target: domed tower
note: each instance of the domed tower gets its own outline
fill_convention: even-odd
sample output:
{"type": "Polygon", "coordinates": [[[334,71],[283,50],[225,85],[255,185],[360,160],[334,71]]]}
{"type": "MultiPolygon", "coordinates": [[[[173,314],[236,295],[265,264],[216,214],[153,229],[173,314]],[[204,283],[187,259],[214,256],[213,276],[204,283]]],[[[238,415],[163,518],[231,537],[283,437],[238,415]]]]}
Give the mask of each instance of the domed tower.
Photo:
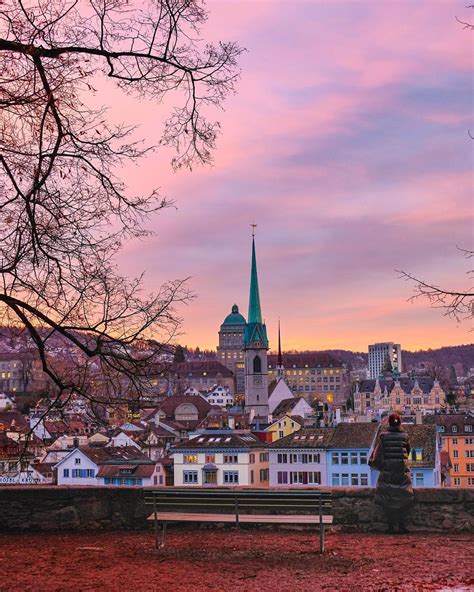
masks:
{"type": "Polygon", "coordinates": [[[218,360],[234,373],[235,381],[235,393],[243,395],[245,391],[245,369],[243,348],[244,342],[244,336],[246,325],[246,320],[240,313],[237,304],[234,304],[230,313],[225,319],[220,328],[219,335],[219,343],[217,350],[218,360]]]}

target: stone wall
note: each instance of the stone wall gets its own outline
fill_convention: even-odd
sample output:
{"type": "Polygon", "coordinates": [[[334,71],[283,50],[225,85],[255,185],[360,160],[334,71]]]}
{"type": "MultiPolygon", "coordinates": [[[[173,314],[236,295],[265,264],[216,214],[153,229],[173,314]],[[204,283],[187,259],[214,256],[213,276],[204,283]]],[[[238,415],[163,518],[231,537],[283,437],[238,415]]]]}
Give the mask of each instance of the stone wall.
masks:
{"type": "MultiPolygon", "coordinates": [[[[21,487],[0,487],[0,531],[27,530],[53,530],[140,529],[151,528],[145,518],[152,510],[144,505],[144,490],[140,488],[124,487],[80,487],[25,486],[21,487]]],[[[415,505],[408,524],[412,530],[461,532],[474,530],[474,489],[427,489],[415,490],[415,505]]],[[[379,531],[385,528],[382,514],[373,501],[373,488],[328,488],[332,491],[335,528],[350,531],[379,531]]]]}

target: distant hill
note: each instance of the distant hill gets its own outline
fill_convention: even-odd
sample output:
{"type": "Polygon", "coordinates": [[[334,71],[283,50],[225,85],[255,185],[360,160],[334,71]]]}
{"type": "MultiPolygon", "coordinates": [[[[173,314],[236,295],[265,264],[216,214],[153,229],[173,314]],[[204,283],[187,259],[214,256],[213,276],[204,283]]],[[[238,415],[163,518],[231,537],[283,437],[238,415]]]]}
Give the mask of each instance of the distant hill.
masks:
{"type": "MultiPolygon", "coordinates": [[[[474,368],[474,344],[468,344],[464,345],[443,347],[436,349],[419,350],[414,352],[406,350],[402,350],[402,358],[405,372],[417,367],[446,367],[462,365],[464,373],[470,368],[474,368]]],[[[367,366],[368,360],[368,354],[365,352],[354,352],[349,350],[335,349],[319,351],[307,351],[298,353],[326,353],[331,354],[346,364],[352,369],[358,369],[367,366]]]]}

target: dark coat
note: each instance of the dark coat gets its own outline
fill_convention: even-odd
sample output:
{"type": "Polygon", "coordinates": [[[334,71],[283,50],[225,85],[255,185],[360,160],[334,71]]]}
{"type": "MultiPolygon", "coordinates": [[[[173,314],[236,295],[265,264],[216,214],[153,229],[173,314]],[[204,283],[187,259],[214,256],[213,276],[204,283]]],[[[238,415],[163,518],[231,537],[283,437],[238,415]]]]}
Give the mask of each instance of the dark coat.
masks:
{"type": "Polygon", "coordinates": [[[380,434],[379,439],[380,446],[379,450],[381,458],[381,465],[375,493],[375,502],[383,507],[387,510],[407,510],[413,502],[413,491],[410,471],[408,465],[408,456],[410,452],[410,446],[407,434],[398,427],[390,427],[387,431],[380,434]]]}

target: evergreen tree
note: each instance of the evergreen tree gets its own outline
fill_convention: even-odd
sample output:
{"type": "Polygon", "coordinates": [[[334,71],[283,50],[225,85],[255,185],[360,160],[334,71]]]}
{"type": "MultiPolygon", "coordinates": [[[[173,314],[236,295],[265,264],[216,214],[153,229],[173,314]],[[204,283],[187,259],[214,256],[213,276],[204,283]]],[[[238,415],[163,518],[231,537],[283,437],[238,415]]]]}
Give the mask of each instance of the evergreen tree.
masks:
{"type": "Polygon", "coordinates": [[[177,344],[174,354],[173,362],[176,364],[183,363],[187,360],[185,360],[185,355],[183,347],[177,344]]]}

